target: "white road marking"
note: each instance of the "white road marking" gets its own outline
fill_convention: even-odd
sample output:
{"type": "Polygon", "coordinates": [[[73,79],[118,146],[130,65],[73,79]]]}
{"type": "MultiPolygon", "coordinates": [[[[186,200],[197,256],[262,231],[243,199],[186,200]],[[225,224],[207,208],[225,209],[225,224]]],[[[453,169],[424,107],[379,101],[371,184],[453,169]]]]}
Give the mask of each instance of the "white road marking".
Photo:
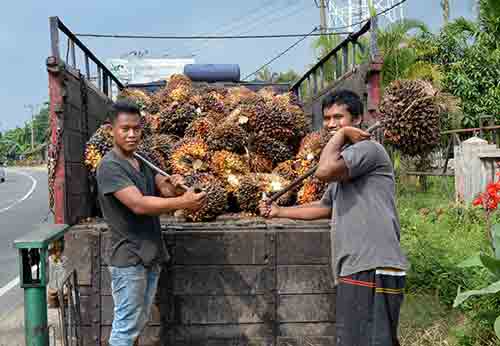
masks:
{"type": "MultiPolygon", "coordinates": [[[[10,290],[15,287],[20,283],[20,278],[19,276],[12,280],[1,288],[0,289],[0,298],[10,290]]],[[[32,273],[36,271],[36,266],[33,266],[32,269],[32,273]]]]}
{"type": "Polygon", "coordinates": [[[31,195],[34,191],[37,185],[37,180],[30,175],[21,171],[9,171],[12,173],[22,175],[27,177],[31,179],[32,183],[32,185],[29,191],[21,198],[15,201],[11,204],[8,206],[2,209],[0,209],[0,213],[7,211],[25,200],[31,196],[31,195]]]}

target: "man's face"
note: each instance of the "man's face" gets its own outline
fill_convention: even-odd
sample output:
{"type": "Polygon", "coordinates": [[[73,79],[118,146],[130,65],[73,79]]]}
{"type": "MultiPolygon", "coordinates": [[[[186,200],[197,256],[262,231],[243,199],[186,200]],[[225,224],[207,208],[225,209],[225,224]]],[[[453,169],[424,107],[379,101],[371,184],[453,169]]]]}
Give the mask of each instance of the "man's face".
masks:
{"type": "Polygon", "coordinates": [[[331,132],[335,132],[339,129],[343,127],[350,126],[356,126],[360,124],[361,119],[360,117],[353,120],[351,113],[347,110],[347,106],[334,104],[328,108],[324,108],[323,121],[323,127],[331,132]]]}
{"type": "Polygon", "coordinates": [[[135,151],[138,145],[141,138],[142,130],[140,123],[140,119],[137,114],[129,113],[119,113],[116,118],[113,124],[113,128],[112,132],[114,137],[114,142],[119,148],[125,152],[131,152],[135,151]]]}

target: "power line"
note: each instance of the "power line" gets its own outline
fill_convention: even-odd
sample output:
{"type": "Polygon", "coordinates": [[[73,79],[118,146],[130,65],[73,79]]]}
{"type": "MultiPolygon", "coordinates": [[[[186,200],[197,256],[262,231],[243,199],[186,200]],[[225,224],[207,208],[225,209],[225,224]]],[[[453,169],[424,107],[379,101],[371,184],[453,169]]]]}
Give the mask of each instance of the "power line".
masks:
{"type": "Polygon", "coordinates": [[[275,61],[292,49],[307,38],[307,37],[312,36],[314,32],[318,30],[316,26],[312,31],[304,36],[282,52],[252,73],[247,75],[242,79],[244,80],[248,79],[251,76],[256,74],[263,69],[268,66],[275,61]]]}
{"type": "MultiPolygon", "coordinates": [[[[260,35],[238,35],[216,36],[218,35],[210,36],[166,36],[144,35],[125,35],[103,34],[76,34],[74,35],[82,37],[105,38],[128,39],[154,39],[177,40],[211,40],[234,39],[258,39],[281,38],[290,38],[308,36],[320,36],[324,35],[320,33],[312,34],[297,33],[295,34],[282,34],[260,35]]],[[[330,32],[325,35],[338,35],[347,34],[351,32],[330,32]]]]}
{"type": "MultiPolygon", "coordinates": [[[[249,77],[256,74],[269,65],[278,59],[296,46],[305,39],[310,36],[317,35],[313,33],[319,29],[316,26],[310,33],[300,39],[282,52],[275,57],[270,60],[254,72],[244,77],[243,80],[245,80],[249,77]]],[[[382,15],[401,5],[408,0],[401,0],[401,1],[386,9],[376,14],[375,17],[382,15]]],[[[363,24],[371,19],[366,20],[358,22],[360,23],[355,23],[350,26],[347,26],[348,28],[354,26],[363,24]]],[[[335,28],[331,28],[328,30],[336,30],[346,28],[344,27],[339,27],[335,28]]],[[[330,34],[332,33],[327,33],[330,34]]]]}

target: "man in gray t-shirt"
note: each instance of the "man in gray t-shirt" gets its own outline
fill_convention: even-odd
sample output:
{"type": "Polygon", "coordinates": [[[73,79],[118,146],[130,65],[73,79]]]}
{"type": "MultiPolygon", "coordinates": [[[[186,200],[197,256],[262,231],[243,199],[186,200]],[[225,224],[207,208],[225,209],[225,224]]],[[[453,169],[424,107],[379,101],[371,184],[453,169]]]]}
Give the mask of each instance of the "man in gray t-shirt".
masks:
{"type": "Polygon", "coordinates": [[[113,149],[102,159],[97,170],[98,195],[103,215],[111,233],[111,252],[108,261],[111,278],[111,288],[114,305],[114,314],[109,344],[112,346],[131,345],[136,342],[148,319],[157,287],[161,264],[168,256],[163,245],[158,215],[177,209],[198,209],[204,204],[206,193],[195,193],[191,191],[178,191],[175,186],[182,181],[178,179],[155,176],[150,168],[136,159],[134,153],[141,138],[142,131],[139,108],[134,104],[121,101],[112,105],[111,122],[114,145],[113,149]]]}
{"type": "Polygon", "coordinates": [[[332,233],[334,260],[333,270],[338,282],[336,290],[336,346],[399,345],[397,333],[399,320],[399,314],[402,301],[405,276],[408,263],[400,247],[400,226],[395,201],[395,180],[391,161],[383,146],[371,140],[369,134],[359,129],[362,121],[363,105],[358,95],[350,91],[342,90],[325,97],[323,101],[323,115],[329,129],[336,132],[322,151],[318,168],[315,174],[317,178],[330,184],[321,201],[313,209],[307,208],[301,211],[295,211],[289,208],[261,205],[262,215],[309,219],[314,219],[331,214],[333,227],[332,233]]]}

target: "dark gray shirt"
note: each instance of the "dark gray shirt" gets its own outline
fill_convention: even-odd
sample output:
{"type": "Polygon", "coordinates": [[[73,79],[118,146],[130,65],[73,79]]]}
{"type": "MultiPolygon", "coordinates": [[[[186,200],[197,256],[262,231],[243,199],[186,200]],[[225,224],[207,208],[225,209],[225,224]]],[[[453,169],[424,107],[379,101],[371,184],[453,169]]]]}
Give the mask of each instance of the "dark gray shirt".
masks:
{"type": "Polygon", "coordinates": [[[332,211],[333,222],[335,229],[334,255],[335,261],[334,271],[337,276],[347,276],[358,272],[380,268],[395,268],[403,270],[408,269],[408,262],[400,247],[400,227],[395,198],[395,180],[391,161],[383,146],[375,141],[363,141],[345,148],[341,154],[348,169],[350,180],[343,182],[331,183],[321,202],[323,206],[335,207],[332,211]]]}
{"type": "Polygon", "coordinates": [[[155,216],[138,215],[133,212],[115,197],[114,193],[130,186],[136,186],[144,196],[153,196],[157,195],[154,175],[150,168],[140,162],[140,172],[126,160],[120,157],[112,150],[104,156],[97,170],[98,196],[103,215],[111,231],[111,252],[107,263],[112,266],[124,267],[142,264],[147,267],[165,261],[169,258],[162,241],[159,217],[155,216]]]}

